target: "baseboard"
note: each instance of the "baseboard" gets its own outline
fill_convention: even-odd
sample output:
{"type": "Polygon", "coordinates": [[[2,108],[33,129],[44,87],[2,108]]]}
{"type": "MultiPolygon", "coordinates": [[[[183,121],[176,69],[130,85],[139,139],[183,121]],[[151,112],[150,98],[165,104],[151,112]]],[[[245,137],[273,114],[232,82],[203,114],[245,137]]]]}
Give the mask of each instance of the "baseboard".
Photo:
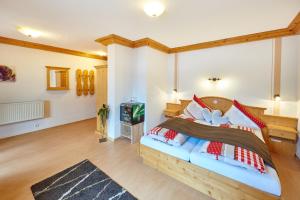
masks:
{"type": "MultiPolygon", "coordinates": [[[[23,132],[19,132],[5,135],[0,135],[0,139],[4,139],[13,137],[25,134],[29,134],[52,128],[66,125],[76,123],[83,121],[94,119],[97,119],[94,117],[91,117],[82,119],[77,119],[70,121],[65,121],[61,123],[54,124],[42,126],[38,128],[32,129],[30,131],[30,129],[23,132]]],[[[5,129],[9,129],[14,127],[12,126],[20,126],[25,125],[23,126],[28,126],[29,123],[36,123],[34,122],[38,120],[33,120],[31,121],[21,122],[13,124],[8,125],[4,125],[8,127],[5,129]]],[[[42,120],[47,120],[45,119],[39,119],[42,120]]],[[[8,130],[5,131],[8,132],[8,130]]],[[[2,128],[1,126],[0,128],[2,128]]]]}
{"type": "Polygon", "coordinates": [[[108,136],[107,139],[112,142],[113,142],[118,138],[112,138],[108,136]]]}

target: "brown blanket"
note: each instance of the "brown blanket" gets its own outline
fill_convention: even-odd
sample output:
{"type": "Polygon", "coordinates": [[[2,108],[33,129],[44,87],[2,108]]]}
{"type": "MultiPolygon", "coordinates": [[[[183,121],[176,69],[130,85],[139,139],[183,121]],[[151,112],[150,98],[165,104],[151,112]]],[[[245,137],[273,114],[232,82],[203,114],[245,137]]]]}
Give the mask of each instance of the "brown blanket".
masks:
{"type": "Polygon", "coordinates": [[[230,128],[216,127],[212,126],[204,125],[187,120],[179,118],[173,118],[166,121],[159,125],[159,127],[170,129],[180,133],[206,140],[220,142],[244,148],[256,153],[265,161],[265,163],[269,165],[275,169],[275,167],[272,161],[267,145],[251,132],[246,131],[238,129],[230,128]]]}

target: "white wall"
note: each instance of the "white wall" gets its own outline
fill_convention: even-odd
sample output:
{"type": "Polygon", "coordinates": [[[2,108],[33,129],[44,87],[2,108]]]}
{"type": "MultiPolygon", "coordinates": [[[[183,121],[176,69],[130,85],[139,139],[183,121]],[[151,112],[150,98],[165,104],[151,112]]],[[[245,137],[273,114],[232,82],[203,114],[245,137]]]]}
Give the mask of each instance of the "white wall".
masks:
{"type": "Polygon", "coordinates": [[[164,119],[163,112],[167,98],[168,78],[167,80],[168,55],[166,54],[148,47],[143,47],[134,49],[115,44],[108,46],[108,67],[109,71],[108,86],[108,101],[111,111],[109,121],[108,136],[112,139],[118,138],[120,135],[120,103],[127,102],[132,98],[133,98],[139,102],[145,103],[145,131],[156,125],[164,119]]]}
{"type": "Polygon", "coordinates": [[[282,38],[282,58],[281,65],[282,63],[281,78],[281,98],[286,101],[296,101],[297,99],[297,88],[298,90],[297,83],[297,71],[298,49],[298,39],[297,35],[292,37],[286,37],[282,38]]]}
{"type": "MultiPolygon", "coordinates": [[[[185,52],[178,54],[179,80],[179,88],[180,98],[190,99],[194,93],[200,96],[207,96],[211,95],[227,97],[231,99],[235,98],[246,104],[256,106],[260,106],[268,108],[268,113],[272,112],[274,102],[272,89],[273,85],[273,40],[265,40],[256,42],[185,52]],[[207,80],[210,77],[218,77],[222,78],[221,84],[210,85],[207,80]]],[[[133,97],[138,101],[146,104],[145,128],[146,131],[165,119],[163,115],[163,111],[167,102],[171,100],[172,95],[174,72],[174,55],[169,55],[148,47],[142,47],[134,49],[115,44],[108,47],[109,83],[109,93],[108,97],[112,112],[109,121],[109,137],[114,139],[120,136],[120,132],[119,109],[120,103],[128,101],[133,97]]],[[[282,62],[281,109],[281,115],[297,116],[297,76],[295,72],[297,69],[297,57],[296,53],[297,45],[295,37],[283,38],[282,62]]]]}
{"type": "MultiPolygon", "coordinates": [[[[298,137],[300,137],[300,133],[299,135],[300,129],[300,36],[298,36],[296,43],[298,47],[297,52],[297,72],[296,70],[297,76],[297,95],[298,111],[297,115],[298,119],[298,137]]],[[[299,159],[300,157],[300,139],[298,139],[297,146],[296,155],[297,155],[299,159]]]]}
{"type": "Polygon", "coordinates": [[[134,77],[135,82],[134,85],[134,95],[141,101],[145,100],[146,105],[145,126],[145,130],[148,130],[155,126],[160,122],[164,120],[163,110],[165,109],[166,103],[168,100],[168,80],[167,76],[168,70],[168,54],[159,51],[148,47],[143,47],[135,50],[136,52],[136,61],[137,59],[136,71],[138,72],[134,77]]]}
{"type": "MultiPolygon", "coordinates": [[[[273,40],[262,41],[233,45],[180,53],[178,54],[179,80],[179,97],[186,99],[190,99],[194,93],[200,96],[223,96],[231,99],[235,98],[248,105],[261,106],[268,108],[267,112],[271,113],[273,109],[272,93],[273,79],[273,40]],[[218,77],[222,79],[219,83],[211,84],[207,79],[210,77],[218,77]]],[[[282,95],[281,110],[282,115],[296,116],[297,112],[296,95],[296,58],[295,51],[297,44],[295,44],[295,37],[283,38],[282,64],[281,95],[282,95]]],[[[170,55],[169,62],[169,72],[170,78],[169,82],[173,84],[173,75],[174,55],[170,55]]]]}
{"type": "Polygon", "coordinates": [[[116,44],[112,44],[114,45],[109,45],[107,50],[108,54],[108,104],[110,107],[110,115],[108,123],[108,137],[112,139],[118,138],[120,135],[120,104],[124,102],[128,102],[132,96],[133,76],[132,78],[133,66],[133,49],[123,46],[116,44]]]}
{"type": "Polygon", "coordinates": [[[90,95],[86,96],[77,97],[76,93],[75,74],[75,69],[93,69],[93,66],[97,65],[104,64],[104,61],[63,54],[56,53],[1,44],[0,47],[0,56],[1,64],[9,66],[15,67],[16,71],[16,82],[0,82],[0,102],[15,102],[37,100],[50,100],[51,116],[50,118],[24,122],[8,125],[0,126],[0,138],[16,135],[42,129],[85,119],[92,118],[96,116],[95,96],[90,95]],[[66,91],[46,91],[46,70],[45,66],[51,66],[70,67],[70,90],[66,91]]]}
{"type": "MultiPolygon", "coordinates": [[[[297,39],[296,43],[298,47],[297,52],[297,73],[296,71],[297,75],[297,87],[298,85],[297,90],[297,100],[300,101],[300,36],[298,36],[297,39]]],[[[300,112],[300,108],[299,106],[299,110],[300,112]]]]}

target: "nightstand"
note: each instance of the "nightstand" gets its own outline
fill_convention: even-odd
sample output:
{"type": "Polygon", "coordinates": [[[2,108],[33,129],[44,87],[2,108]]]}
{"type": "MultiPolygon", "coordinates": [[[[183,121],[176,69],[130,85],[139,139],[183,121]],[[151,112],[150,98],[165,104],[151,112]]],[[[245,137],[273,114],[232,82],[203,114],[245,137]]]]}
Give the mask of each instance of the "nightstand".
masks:
{"type": "Polygon", "coordinates": [[[131,141],[131,144],[133,144],[140,141],[140,139],[142,136],[144,132],[144,122],[133,125],[129,123],[123,122],[121,122],[120,127],[121,136],[127,138],[131,141]]]}
{"type": "Polygon", "coordinates": [[[181,104],[171,103],[167,103],[166,110],[165,108],[164,113],[165,117],[171,118],[177,116],[181,114],[181,110],[182,110],[181,104]]]}
{"type": "Polygon", "coordinates": [[[270,139],[270,144],[273,152],[277,152],[276,153],[290,156],[294,156],[296,151],[297,133],[297,129],[298,119],[296,118],[287,117],[270,115],[265,115],[264,117],[264,121],[266,122],[270,139]]]}

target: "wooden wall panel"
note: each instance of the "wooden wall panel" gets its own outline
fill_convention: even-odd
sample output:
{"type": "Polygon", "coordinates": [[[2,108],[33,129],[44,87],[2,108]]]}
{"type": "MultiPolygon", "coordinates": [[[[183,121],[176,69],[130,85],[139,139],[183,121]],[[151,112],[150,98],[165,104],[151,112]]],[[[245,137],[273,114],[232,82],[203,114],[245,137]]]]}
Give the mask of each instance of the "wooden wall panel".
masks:
{"type": "Polygon", "coordinates": [[[282,46],[282,42],[281,38],[277,38],[275,39],[274,50],[274,95],[278,94],[279,95],[280,95],[281,77],[281,56],[282,46]]]}
{"type": "MultiPolygon", "coordinates": [[[[282,42],[281,38],[276,38],[274,44],[274,62],[273,60],[274,65],[273,67],[274,71],[273,78],[273,95],[279,95],[280,97],[281,79],[281,56],[282,46],[282,42]]],[[[278,115],[280,114],[280,103],[279,101],[275,101],[274,103],[273,110],[273,114],[278,115]]]]}

